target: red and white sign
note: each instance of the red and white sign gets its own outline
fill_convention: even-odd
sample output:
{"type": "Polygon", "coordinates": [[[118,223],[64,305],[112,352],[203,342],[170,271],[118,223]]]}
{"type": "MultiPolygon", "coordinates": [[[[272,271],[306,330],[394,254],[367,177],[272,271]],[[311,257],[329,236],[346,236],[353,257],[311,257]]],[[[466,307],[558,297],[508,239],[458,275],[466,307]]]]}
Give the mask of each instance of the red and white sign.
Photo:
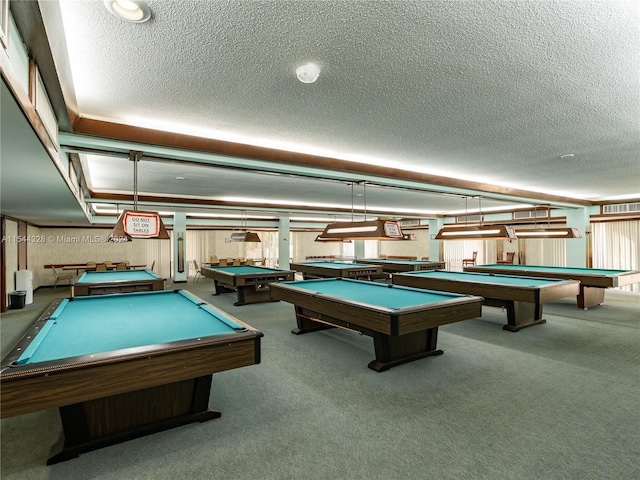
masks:
{"type": "Polygon", "coordinates": [[[151,213],[125,212],[124,214],[123,223],[124,229],[127,234],[134,238],[150,238],[157,237],[159,234],[161,221],[160,220],[159,215],[151,213]]]}

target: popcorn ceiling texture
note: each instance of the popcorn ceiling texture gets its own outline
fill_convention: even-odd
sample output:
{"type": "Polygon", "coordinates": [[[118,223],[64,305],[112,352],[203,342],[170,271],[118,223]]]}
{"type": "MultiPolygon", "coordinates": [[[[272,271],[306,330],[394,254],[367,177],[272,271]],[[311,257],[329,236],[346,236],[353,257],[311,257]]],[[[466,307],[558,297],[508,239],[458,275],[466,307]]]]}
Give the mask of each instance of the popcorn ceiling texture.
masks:
{"type": "MultiPolygon", "coordinates": [[[[60,1],[78,106],[82,116],[215,137],[224,132],[238,134],[258,144],[266,139],[330,150],[335,157],[379,160],[395,166],[524,189],[591,199],[640,191],[638,181],[640,61],[639,4],[634,1],[380,1],[147,1],[154,15],[146,24],[130,24],[110,15],[100,2],[60,1]],[[295,67],[312,60],[323,69],[317,82],[308,86],[295,80],[295,67]],[[576,153],[574,158],[558,159],[564,153],[576,153]]],[[[119,181],[117,168],[109,180],[119,181]]]]}

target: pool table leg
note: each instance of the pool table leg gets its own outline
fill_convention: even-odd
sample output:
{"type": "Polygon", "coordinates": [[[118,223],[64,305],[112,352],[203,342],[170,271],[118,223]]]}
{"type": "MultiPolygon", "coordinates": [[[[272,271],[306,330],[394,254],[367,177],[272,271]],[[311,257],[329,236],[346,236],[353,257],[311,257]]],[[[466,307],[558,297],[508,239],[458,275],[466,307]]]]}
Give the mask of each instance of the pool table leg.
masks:
{"type": "Polygon", "coordinates": [[[586,310],[591,307],[600,305],[604,303],[605,289],[598,287],[590,287],[584,286],[581,282],[580,287],[579,294],[577,297],[578,308],[586,310]]]}
{"type": "Polygon", "coordinates": [[[426,357],[440,355],[444,352],[436,348],[437,343],[438,327],[434,327],[423,331],[402,335],[389,335],[377,332],[372,332],[374,343],[376,359],[367,364],[369,368],[377,372],[381,372],[396,366],[426,357]]]}
{"type": "Polygon", "coordinates": [[[235,306],[239,306],[256,303],[277,302],[280,300],[271,298],[271,292],[269,284],[261,284],[239,285],[237,288],[237,293],[238,301],[234,303],[235,306]]]}
{"type": "Polygon", "coordinates": [[[507,312],[507,324],[503,326],[503,330],[515,332],[528,327],[539,324],[546,323],[546,319],[542,319],[542,304],[538,303],[532,303],[517,301],[485,298],[483,305],[505,308],[507,312]]]}
{"type": "Polygon", "coordinates": [[[75,458],[83,453],[190,423],[207,421],[221,416],[220,411],[209,408],[209,397],[212,378],[210,374],[197,378],[106,397],[65,406],[59,408],[63,429],[60,439],[52,448],[46,465],[51,465],[75,458]]]}
{"type": "Polygon", "coordinates": [[[515,301],[511,301],[506,304],[508,323],[502,327],[503,329],[508,331],[515,332],[528,327],[539,324],[546,323],[546,319],[542,319],[542,312],[543,306],[539,303],[531,303],[515,301]]]}

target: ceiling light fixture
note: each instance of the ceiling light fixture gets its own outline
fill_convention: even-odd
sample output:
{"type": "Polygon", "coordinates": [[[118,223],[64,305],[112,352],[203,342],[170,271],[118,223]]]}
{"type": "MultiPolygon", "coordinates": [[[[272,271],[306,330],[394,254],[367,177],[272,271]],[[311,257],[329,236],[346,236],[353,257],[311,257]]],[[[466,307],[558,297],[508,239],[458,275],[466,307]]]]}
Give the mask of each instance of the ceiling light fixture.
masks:
{"type": "MultiPolygon", "coordinates": [[[[138,210],[138,164],[143,155],[143,151],[129,151],[129,160],[133,162],[133,210],[124,210],[118,217],[115,225],[107,241],[116,243],[125,242],[130,242],[134,238],[148,239],[152,238],[161,239],[171,239],[164,225],[160,216],[157,212],[146,212],[138,210]]],[[[119,210],[119,204],[116,209],[119,210]]]]}
{"type": "Polygon", "coordinates": [[[552,228],[550,225],[551,214],[550,216],[550,205],[547,206],[547,228],[537,228],[537,221],[533,229],[526,229],[516,230],[517,237],[530,238],[582,238],[578,230],[575,228],[566,227],[562,228],[552,228]]]}
{"type": "Polygon", "coordinates": [[[298,80],[304,83],[314,83],[319,76],[320,72],[320,68],[312,63],[307,63],[307,64],[300,66],[296,69],[296,73],[298,80]]]}
{"type": "Polygon", "coordinates": [[[317,242],[335,242],[348,243],[352,243],[352,240],[335,238],[323,238],[322,235],[318,235],[315,240],[317,242]]]}
{"type": "Polygon", "coordinates": [[[105,7],[114,15],[127,21],[135,23],[142,23],[148,21],[151,17],[151,12],[148,6],[143,1],[137,0],[104,0],[105,7]]]}
{"type": "Polygon", "coordinates": [[[363,199],[364,197],[364,221],[357,222],[353,220],[354,212],[354,194],[353,190],[355,182],[351,182],[352,212],[352,221],[333,223],[327,225],[321,235],[318,236],[315,241],[333,241],[356,240],[404,240],[409,239],[404,236],[399,224],[396,220],[381,219],[366,221],[366,182],[362,182],[364,186],[363,199]]]}
{"type": "MultiPolygon", "coordinates": [[[[437,240],[513,240],[517,239],[517,235],[512,227],[504,225],[482,225],[481,197],[478,197],[479,201],[479,207],[480,225],[472,226],[450,227],[443,227],[434,238],[437,240]]],[[[465,197],[465,224],[467,219],[467,203],[468,197],[465,197]]]]}
{"type": "Polygon", "coordinates": [[[256,243],[261,241],[258,235],[254,232],[250,232],[246,230],[246,212],[243,210],[241,223],[243,231],[239,232],[232,232],[229,240],[232,242],[251,242],[256,243]]]}
{"type": "Polygon", "coordinates": [[[540,229],[520,230],[516,230],[516,235],[520,238],[582,238],[579,232],[576,228],[538,228],[540,229]]]}
{"type": "Polygon", "coordinates": [[[513,240],[518,238],[513,228],[505,225],[500,225],[488,226],[483,226],[446,227],[440,230],[434,239],[441,240],[513,240]]]}

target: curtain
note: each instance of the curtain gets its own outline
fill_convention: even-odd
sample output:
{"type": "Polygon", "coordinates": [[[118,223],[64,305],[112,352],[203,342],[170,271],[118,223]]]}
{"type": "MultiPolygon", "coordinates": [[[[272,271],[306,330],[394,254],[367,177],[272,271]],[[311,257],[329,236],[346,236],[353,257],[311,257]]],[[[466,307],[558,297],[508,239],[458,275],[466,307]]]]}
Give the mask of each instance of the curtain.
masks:
{"type": "MultiPolygon", "coordinates": [[[[624,270],[640,270],[640,221],[628,221],[593,223],[591,231],[593,267],[598,268],[624,270]]],[[[619,288],[626,291],[640,292],[640,284],[633,284],[619,288]]]]}
{"type": "MultiPolygon", "coordinates": [[[[566,251],[568,244],[566,239],[542,238],[534,238],[524,239],[517,239],[517,257],[519,261],[516,263],[531,265],[558,266],[566,266],[566,251]]],[[[518,225],[519,230],[540,228],[540,225],[518,225]]],[[[554,227],[562,228],[567,225],[554,225],[554,227]]]]}
{"type": "Polygon", "coordinates": [[[492,240],[448,240],[444,242],[444,259],[447,270],[455,270],[459,271],[463,270],[462,261],[465,259],[472,258],[473,252],[478,251],[477,255],[476,264],[495,263],[497,256],[497,242],[492,240]]]}

